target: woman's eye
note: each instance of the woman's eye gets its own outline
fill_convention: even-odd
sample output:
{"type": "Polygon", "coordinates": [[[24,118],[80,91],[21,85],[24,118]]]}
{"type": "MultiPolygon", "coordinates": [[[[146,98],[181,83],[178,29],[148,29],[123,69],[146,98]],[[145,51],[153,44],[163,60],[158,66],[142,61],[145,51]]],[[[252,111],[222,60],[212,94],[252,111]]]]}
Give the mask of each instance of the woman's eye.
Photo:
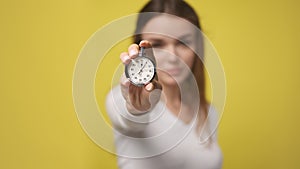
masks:
{"type": "Polygon", "coordinates": [[[152,43],[152,47],[154,48],[158,48],[163,46],[163,44],[161,43],[156,42],[158,43],[152,43]]]}

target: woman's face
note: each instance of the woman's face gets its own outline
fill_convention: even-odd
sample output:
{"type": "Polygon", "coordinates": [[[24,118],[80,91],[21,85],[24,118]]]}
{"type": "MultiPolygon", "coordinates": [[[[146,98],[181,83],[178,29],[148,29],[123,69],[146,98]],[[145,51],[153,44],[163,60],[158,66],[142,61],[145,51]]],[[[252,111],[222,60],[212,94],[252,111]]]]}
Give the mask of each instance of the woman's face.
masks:
{"type": "Polygon", "coordinates": [[[159,80],[163,85],[173,85],[180,84],[186,80],[191,74],[191,70],[194,61],[195,55],[192,49],[195,49],[196,45],[196,37],[195,33],[194,28],[191,23],[181,19],[174,17],[166,15],[162,15],[153,18],[145,25],[142,31],[142,39],[149,40],[152,44],[154,53],[157,64],[157,72],[159,80]]]}

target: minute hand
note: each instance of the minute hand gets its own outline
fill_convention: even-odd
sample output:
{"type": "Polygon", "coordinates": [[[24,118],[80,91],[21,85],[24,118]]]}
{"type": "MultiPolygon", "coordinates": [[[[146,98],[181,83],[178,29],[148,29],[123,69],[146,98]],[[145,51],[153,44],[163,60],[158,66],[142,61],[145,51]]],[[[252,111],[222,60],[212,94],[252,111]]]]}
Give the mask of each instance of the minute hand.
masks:
{"type": "Polygon", "coordinates": [[[147,62],[146,60],[145,65],[144,63],[138,72],[140,74],[147,63],[147,62]]]}

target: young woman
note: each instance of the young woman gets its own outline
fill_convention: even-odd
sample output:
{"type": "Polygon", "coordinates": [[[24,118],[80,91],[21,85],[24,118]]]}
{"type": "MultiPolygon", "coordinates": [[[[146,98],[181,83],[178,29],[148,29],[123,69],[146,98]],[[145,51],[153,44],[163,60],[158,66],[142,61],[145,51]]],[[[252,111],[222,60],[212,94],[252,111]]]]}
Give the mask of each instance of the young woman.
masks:
{"type": "Polygon", "coordinates": [[[205,169],[212,168],[214,169],[222,167],[222,154],[217,142],[215,134],[210,137],[205,143],[199,144],[199,136],[209,130],[209,124],[216,124],[211,121],[217,118],[207,118],[216,116],[216,114],[205,98],[205,88],[203,58],[203,50],[202,37],[199,32],[200,26],[198,17],[194,10],[185,2],[181,0],[153,0],[148,2],[140,12],[137,23],[134,39],[134,44],[130,45],[127,52],[121,53],[120,58],[124,65],[130,64],[134,58],[138,57],[139,51],[141,47],[146,48],[146,52],[147,56],[153,59],[156,64],[156,76],[151,82],[141,86],[137,86],[131,83],[124,75],[121,79],[120,85],[114,88],[107,97],[106,107],[115,129],[115,141],[119,168],[124,169],[161,169],[184,169],[205,169]]]}

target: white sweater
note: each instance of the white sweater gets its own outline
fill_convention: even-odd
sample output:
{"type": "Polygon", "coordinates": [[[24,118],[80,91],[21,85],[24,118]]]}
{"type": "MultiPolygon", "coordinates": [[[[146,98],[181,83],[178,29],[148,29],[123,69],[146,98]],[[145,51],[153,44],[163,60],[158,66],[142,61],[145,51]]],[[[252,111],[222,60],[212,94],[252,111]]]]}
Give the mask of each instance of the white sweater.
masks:
{"type": "MultiPolygon", "coordinates": [[[[187,124],[176,118],[166,107],[163,102],[159,102],[152,111],[140,116],[134,116],[129,113],[126,108],[124,99],[121,93],[120,86],[117,86],[108,94],[106,102],[106,108],[115,129],[116,129],[114,133],[115,137],[116,152],[118,156],[118,165],[120,169],[217,169],[222,168],[223,155],[217,142],[216,133],[212,133],[211,140],[201,144],[199,142],[199,134],[195,133],[196,125],[196,120],[187,124]]],[[[217,120],[217,114],[211,107],[209,111],[207,132],[216,128],[217,120]]]]}

